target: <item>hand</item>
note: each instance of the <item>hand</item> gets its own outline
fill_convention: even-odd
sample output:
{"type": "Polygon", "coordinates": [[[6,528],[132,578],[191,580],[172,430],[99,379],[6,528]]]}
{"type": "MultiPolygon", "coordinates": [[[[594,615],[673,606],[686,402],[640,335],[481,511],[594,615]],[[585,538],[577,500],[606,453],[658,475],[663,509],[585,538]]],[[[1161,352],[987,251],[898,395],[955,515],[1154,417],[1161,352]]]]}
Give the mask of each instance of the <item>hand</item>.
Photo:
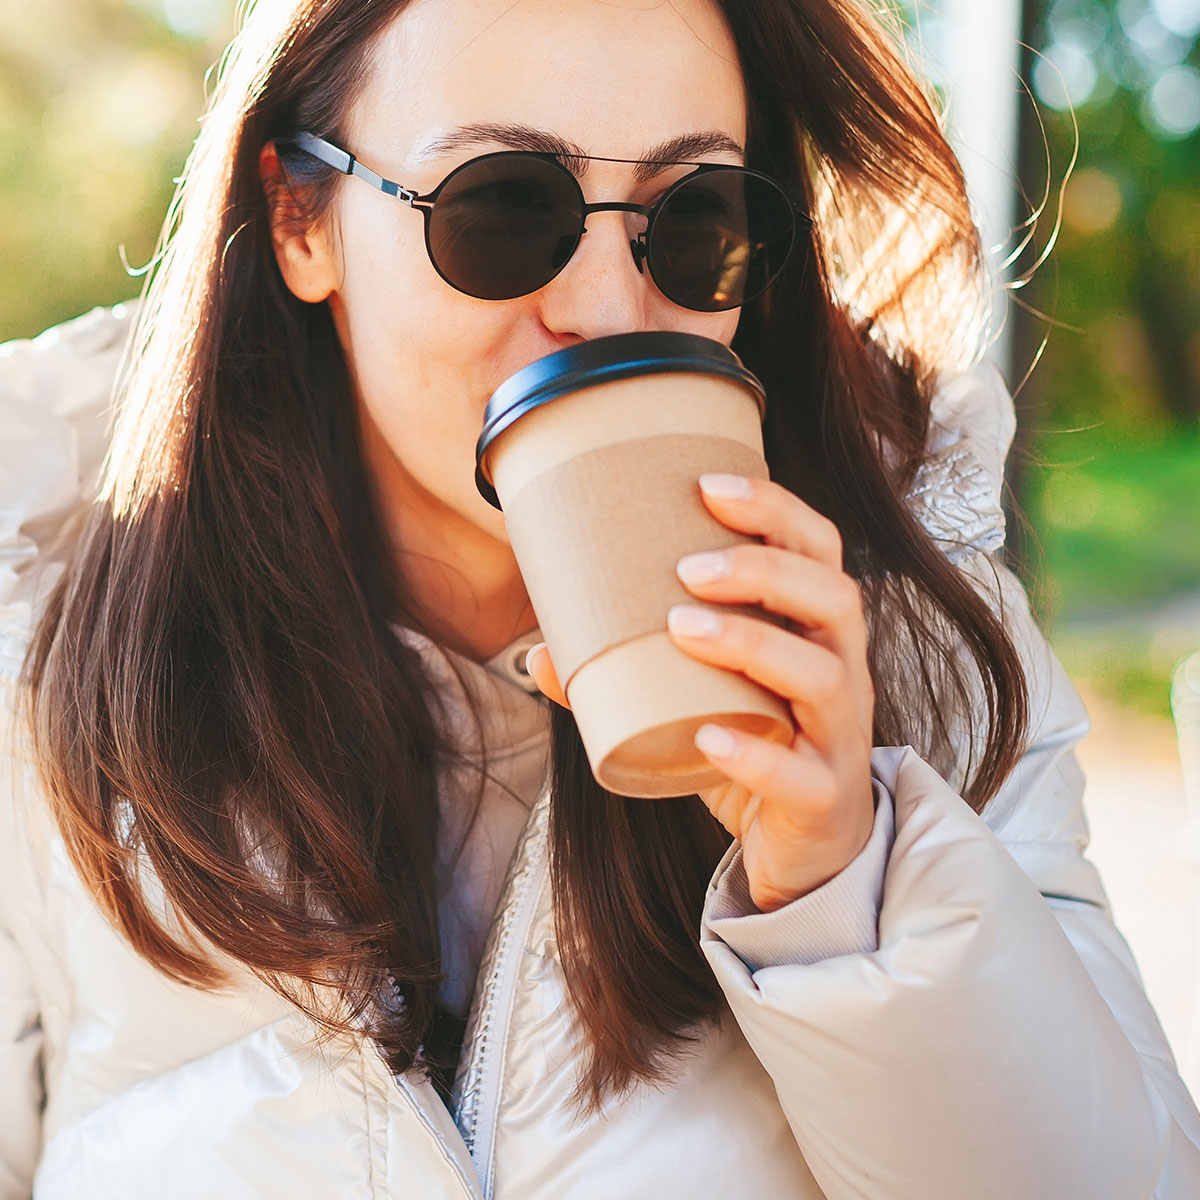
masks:
{"type": "MultiPolygon", "coordinates": [[[[771,911],[815,889],[845,868],[867,844],[875,818],[870,768],[875,695],[867,661],[867,629],[858,585],[842,569],[842,543],[836,526],[774,481],[709,474],[701,478],[701,495],[711,514],[733,530],[764,539],[710,554],[688,556],[676,567],[680,579],[691,592],[709,603],[758,604],[803,630],[799,633],[744,615],[679,604],[668,615],[668,628],[678,647],[697,658],[741,673],[779,695],[789,706],[798,728],[787,745],[711,725],[701,727],[695,744],[729,780],[698,795],[741,846],[752,900],[761,911],[771,911]],[[687,618],[698,614],[710,631],[687,618]],[[703,567],[718,568],[705,582],[703,567]]],[[[526,663],[541,691],[560,704],[567,703],[543,642],[529,650],[526,663]]]]}

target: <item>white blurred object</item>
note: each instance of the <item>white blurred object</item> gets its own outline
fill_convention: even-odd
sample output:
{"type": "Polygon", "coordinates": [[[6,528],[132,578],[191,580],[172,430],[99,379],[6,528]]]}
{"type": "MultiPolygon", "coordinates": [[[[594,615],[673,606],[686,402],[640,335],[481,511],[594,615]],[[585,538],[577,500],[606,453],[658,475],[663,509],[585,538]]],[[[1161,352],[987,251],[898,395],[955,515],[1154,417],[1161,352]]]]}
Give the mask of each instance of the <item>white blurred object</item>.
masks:
{"type": "Polygon", "coordinates": [[[1184,790],[1191,839],[1190,844],[1192,858],[1200,863],[1200,650],[1181,660],[1174,672],[1171,691],[1171,706],[1178,738],[1180,759],[1183,772],[1184,790]]]}
{"type": "Polygon", "coordinates": [[[1021,0],[938,0],[932,5],[941,15],[935,72],[947,90],[948,134],[963,167],[975,217],[991,264],[998,277],[995,298],[995,323],[1004,327],[989,352],[1011,386],[1010,337],[1006,294],[999,276],[1005,254],[1012,249],[1018,177],[1017,149],[1019,124],[1021,0]]]}
{"type": "MultiPolygon", "coordinates": [[[[1187,814],[1188,842],[1188,857],[1192,863],[1200,862],[1200,650],[1181,660],[1173,674],[1171,693],[1171,706],[1177,732],[1187,814]]],[[[1194,1007],[1200,1000],[1200,960],[1198,960],[1193,995],[1194,1000],[1192,1020],[1185,1061],[1181,1064],[1193,1089],[1200,1078],[1200,1016],[1194,1007]]]]}

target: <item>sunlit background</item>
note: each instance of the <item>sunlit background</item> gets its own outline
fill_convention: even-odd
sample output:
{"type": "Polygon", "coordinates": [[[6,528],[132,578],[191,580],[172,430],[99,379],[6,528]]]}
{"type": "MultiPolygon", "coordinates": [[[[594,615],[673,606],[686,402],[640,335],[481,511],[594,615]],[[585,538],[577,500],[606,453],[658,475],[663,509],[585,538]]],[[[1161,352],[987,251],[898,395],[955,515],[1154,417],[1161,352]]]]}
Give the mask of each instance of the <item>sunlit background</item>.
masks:
{"type": "MultiPolygon", "coordinates": [[[[1178,665],[1200,642],[1200,0],[940,0],[901,8],[912,51],[943,97],[987,241],[1010,284],[996,355],[1017,393],[1021,429],[1012,460],[1011,551],[1068,669],[1084,691],[1097,731],[1085,746],[1094,853],[1190,1084],[1200,1084],[1200,1047],[1193,1018],[1200,864],[1200,778],[1194,778],[1190,821],[1172,717],[1171,678],[1176,673],[1176,715],[1190,704],[1200,775],[1200,667],[1189,691],[1178,665]]],[[[235,27],[233,0],[40,0],[5,6],[0,46],[0,340],[31,336],[60,320],[136,295],[142,281],[130,274],[148,261],[204,100],[205,76],[235,27]]]]}

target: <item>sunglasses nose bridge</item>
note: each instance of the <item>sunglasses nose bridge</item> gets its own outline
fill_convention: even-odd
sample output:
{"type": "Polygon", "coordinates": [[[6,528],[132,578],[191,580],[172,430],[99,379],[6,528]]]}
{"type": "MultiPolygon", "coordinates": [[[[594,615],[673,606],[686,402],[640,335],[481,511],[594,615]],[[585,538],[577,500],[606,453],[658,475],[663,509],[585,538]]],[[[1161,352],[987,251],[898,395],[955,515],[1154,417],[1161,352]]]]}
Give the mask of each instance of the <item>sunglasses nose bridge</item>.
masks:
{"type": "MultiPolygon", "coordinates": [[[[583,225],[580,237],[587,233],[587,219],[593,212],[610,211],[641,215],[645,220],[645,224],[628,242],[635,266],[639,274],[644,274],[644,263],[647,255],[646,240],[650,211],[649,207],[626,202],[601,202],[585,205],[583,211],[583,225]]],[[[630,223],[627,219],[627,229],[630,223]]]]}

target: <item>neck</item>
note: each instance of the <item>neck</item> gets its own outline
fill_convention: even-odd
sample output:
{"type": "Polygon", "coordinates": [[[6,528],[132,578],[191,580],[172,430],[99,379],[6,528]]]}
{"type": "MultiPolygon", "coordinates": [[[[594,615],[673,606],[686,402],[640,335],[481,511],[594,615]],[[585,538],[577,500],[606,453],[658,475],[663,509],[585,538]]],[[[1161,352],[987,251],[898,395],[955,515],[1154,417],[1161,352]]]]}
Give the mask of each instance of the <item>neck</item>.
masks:
{"type": "Polygon", "coordinates": [[[371,471],[379,507],[408,596],[414,622],[431,639],[477,662],[487,661],[518,637],[539,625],[512,550],[503,534],[503,515],[495,512],[495,533],[480,526],[423,488],[389,456],[388,469],[371,471]]]}
{"type": "Polygon", "coordinates": [[[493,542],[492,546],[507,552],[488,556],[486,547],[480,545],[475,553],[465,553],[463,544],[455,545],[452,555],[444,544],[437,546],[438,559],[409,545],[398,550],[401,569],[411,593],[422,630],[435,641],[475,661],[484,662],[492,658],[517,637],[537,627],[538,622],[521,577],[507,545],[493,542]]]}

